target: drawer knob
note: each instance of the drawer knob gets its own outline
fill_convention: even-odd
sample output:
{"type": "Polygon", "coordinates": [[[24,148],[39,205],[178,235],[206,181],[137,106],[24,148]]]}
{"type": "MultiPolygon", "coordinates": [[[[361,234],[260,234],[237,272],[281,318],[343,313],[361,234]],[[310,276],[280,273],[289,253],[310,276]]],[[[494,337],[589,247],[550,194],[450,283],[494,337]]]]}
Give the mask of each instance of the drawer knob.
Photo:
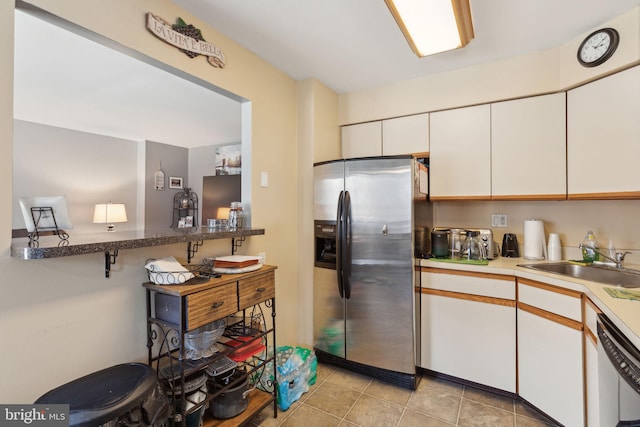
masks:
{"type": "Polygon", "coordinates": [[[263,287],[259,287],[261,288],[256,288],[256,291],[259,292],[264,292],[266,289],[263,287]]]}
{"type": "Polygon", "coordinates": [[[216,309],[220,307],[224,304],[224,301],[218,301],[220,302],[215,302],[212,304],[212,308],[216,309]]]}

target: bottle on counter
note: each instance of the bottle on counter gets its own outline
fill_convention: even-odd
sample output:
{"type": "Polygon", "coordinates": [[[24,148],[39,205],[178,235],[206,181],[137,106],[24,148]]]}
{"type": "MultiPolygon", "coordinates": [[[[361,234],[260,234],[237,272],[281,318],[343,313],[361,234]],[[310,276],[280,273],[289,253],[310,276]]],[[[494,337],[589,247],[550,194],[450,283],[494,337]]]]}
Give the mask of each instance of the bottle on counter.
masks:
{"type": "Polygon", "coordinates": [[[600,257],[597,251],[599,249],[599,245],[593,232],[590,229],[585,236],[582,245],[582,250],[583,260],[589,262],[598,261],[600,257]]]}
{"type": "Polygon", "coordinates": [[[228,227],[232,229],[243,228],[243,208],[241,202],[232,202],[231,205],[228,220],[228,227]]]}

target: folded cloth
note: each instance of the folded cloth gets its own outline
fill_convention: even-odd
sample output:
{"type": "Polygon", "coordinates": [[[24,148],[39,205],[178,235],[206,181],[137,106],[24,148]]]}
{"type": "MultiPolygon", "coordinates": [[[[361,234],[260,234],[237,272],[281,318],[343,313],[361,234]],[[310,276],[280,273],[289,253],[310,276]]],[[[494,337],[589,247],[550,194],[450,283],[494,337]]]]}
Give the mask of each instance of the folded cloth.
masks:
{"type": "Polygon", "coordinates": [[[194,274],[192,273],[183,266],[173,257],[168,257],[151,261],[146,264],[145,267],[149,272],[149,276],[151,281],[156,284],[181,284],[194,277],[194,274]]]}

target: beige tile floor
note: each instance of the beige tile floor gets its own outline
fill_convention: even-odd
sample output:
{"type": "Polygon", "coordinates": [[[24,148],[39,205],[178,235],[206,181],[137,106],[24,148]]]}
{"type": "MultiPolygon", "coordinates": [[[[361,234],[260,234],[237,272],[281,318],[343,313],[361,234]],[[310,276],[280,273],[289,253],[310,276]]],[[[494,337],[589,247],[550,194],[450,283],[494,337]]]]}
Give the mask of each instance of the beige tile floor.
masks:
{"type": "Polygon", "coordinates": [[[286,411],[278,411],[278,417],[273,419],[273,409],[271,405],[251,420],[253,426],[269,427],[280,426],[328,427],[332,426],[349,427],[354,426],[442,427],[461,426],[521,427],[552,426],[534,410],[522,402],[444,380],[437,380],[427,376],[423,377],[417,390],[413,391],[391,385],[374,379],[321,363],[318,367],[318,378],[316,384],[286,411]]]}

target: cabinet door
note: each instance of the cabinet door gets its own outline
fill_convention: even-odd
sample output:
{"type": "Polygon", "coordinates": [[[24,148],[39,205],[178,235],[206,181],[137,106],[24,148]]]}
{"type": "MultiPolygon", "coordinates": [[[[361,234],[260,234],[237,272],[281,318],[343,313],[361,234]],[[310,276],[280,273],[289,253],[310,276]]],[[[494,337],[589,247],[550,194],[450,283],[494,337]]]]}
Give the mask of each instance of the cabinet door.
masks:
{"type": "Polygon", "coordinates": [[[640,157],[640,119],[640,67],[635,67],[575,89],[568,92],[567,150],[568,194],[569,199],[610,198],[625,198],[640,197],[640,181],[637,176],[638,164],[640,157]]]}
{"type": "Polygon", "coordinates": [[[421,282],[420,367],[511,392],[516,392],[516,335],[515,282],[513,277],[497,275],[477,275],[466,272],[451,272],[439,269],[424,269],[421,274],[421,282]]]}
{"type": "Polygon", "coordinates": [[[586,382],[587,392],[587,425],[591,427],[598,427],[600,422],[599,409],[599,393],[598,370],[598,354],[596,342],[588,338],[585,341],[586,382]]]}
{"type": "Polygon", "coordinates": [[[341,129],[342,138],[341,142],[342,146],[342,155],[344,159],[353,158],[382,156],[382,130],[380,121],[373,122],[344,126],[341,129]]]}
{"type": "Polygon", "coordinates": [[[402,155],[419,153],[424,154],[429,151],[429,114],[423,114],[401,117],[382,121],[382,152],[384,156],[393,155],[402,155]]]}
{"type": "Polygon", "coordinates": [[[421,367],[510,392],[516,392],[515,321],[515,307],[440,295],[422,294],[421,299],[422,308],[421,317],[421,367]]]}
{"type": "Polygon", "coordinates": [[[490,105],[485,105],[476,106],[431,113],[430,118],[430,196],[432,200],[462,199],[471,200],[490,200],[491,190],[490,105]]]}
{"type": "Polygon", "coordinates": [[[560,93],[491,104],[491,190],[493,199],[516,199],[557,200],[566,198],[566,94],[560,93]]]}
{"type": "Polygon", "coordinates": [[[587,424],[590,427],[596,427],[600,425],[600,396],[599,392],[598,369],[597,328],[597,314],[599,311],[595,305],[585,297],[584,302],[584,312],[585,316],[584,323],[585,327],[584,331],[585,353],[585,369],[586,375],[585,382],[586,390],[587,424]]]}
{"type": "Polygon", "coordinates": [[[582,331],[519,308],[517,312],[518,353],[518,395],[562,424],[568,426],[584,426],[583,368],[582,357],[582,331]]]}

